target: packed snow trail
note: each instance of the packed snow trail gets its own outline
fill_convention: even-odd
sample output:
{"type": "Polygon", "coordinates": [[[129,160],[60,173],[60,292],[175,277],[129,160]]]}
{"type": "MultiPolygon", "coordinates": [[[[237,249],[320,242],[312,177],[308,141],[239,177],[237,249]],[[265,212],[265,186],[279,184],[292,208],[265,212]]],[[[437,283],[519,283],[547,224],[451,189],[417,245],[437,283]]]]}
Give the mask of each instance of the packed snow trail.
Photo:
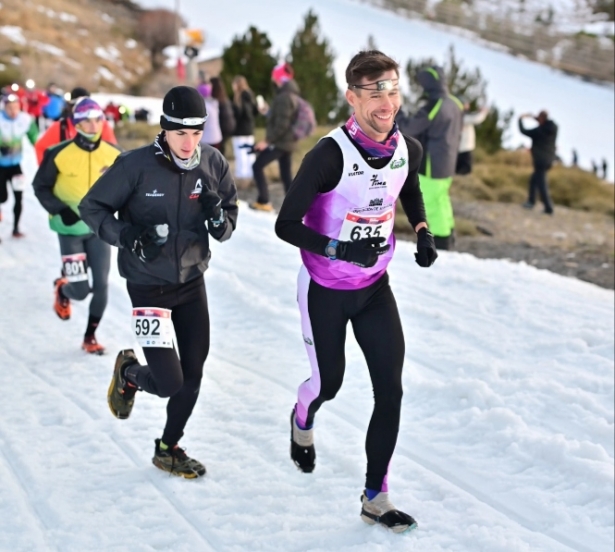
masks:
{"type": "MultiPolygon", "coordinates": [[[[182,444],[208,468],[203,480],[188,481],[168,476],[151,465],[155,437],[159,437],[164,421],[164,400],[140,393],[130,420],[118,421],[107,410],[106,392],[116,351],[136,345],[130,329],[130,305],[123,281],[112,268],[109,306],[97,335],[110,352],[102,357],[89,357],[79,349],[87,315],[87,302],[74,304],[72,320],[61,322],[52,311],[52,283],[60,268],[57,238],[47,227],[46,217],[29,188],[25,195],[22,241],[10,238],[10,201],[2,207],[5,220],[0,226],[0,360],[0,550],[35,551],[248,551],[572,551],[604,552],[613,548],[613,304],[614,292],[519,264],[479,260],[465,254],[443,253],[431,270],[419,269],[414,262],[412,243],[400,242],[390,272],[405,331],[407,346],[401,432],[391,468],[390,485],[393,502],[417,518],[419,530],[399,536],[360,521],[360,499],[365,469],[364,440],[373,400],[363,356],[349,331],[345,383],[335,400],[323,406],[316,419],[317,468],[311,476],[298,472],[289,458],[288,418],[298,384],[310,374],[295,302],[299,252],[274,237],[272,216],[241,207],[238,230],[229,242],[214,245],[211,269],[205,274],[212,319],[212,344],[199,399],[182,444]]],[[[34,168],[29,149],[25,172],[31,178],[34,168]]]]}

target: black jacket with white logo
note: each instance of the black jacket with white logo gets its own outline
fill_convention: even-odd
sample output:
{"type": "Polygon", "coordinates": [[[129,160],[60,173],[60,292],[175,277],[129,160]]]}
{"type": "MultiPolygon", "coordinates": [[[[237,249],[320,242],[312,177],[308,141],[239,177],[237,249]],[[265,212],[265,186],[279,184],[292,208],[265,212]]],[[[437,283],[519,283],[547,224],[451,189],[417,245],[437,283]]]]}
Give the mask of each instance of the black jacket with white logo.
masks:
{"type": "Polygon", "coordinates": [[[236,225],[237,215],[237,191],[226,160],[218,150],[203,144],[200,166],[191,170],[181,170],[172,159],[162,132],[153,144],[122,154],[105,174],[94,185],[80,203],[79,210],[81,217],[100,238],[110,244],[119,247],[118,262],[120,275],[135,284],[152,285],[187,282],[201,276],[207,268],[210,256],[208,231],[199,197],[204,189],[214,190],[221,198],[227,226],[218,239],[223,242],[230,237],[236,225]],[[143,262],[134,254],[120,245],[120,232],[129,225],[152,226],[166,223],[169,227],[169,235],[160,256],[150,262],[143,262]]]}

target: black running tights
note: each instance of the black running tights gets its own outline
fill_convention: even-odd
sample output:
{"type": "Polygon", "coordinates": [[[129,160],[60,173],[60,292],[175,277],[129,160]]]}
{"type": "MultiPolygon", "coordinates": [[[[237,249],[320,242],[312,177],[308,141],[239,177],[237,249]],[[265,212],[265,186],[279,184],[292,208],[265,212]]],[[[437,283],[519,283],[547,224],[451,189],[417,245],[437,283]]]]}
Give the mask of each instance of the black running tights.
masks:
{"type": "Polygon", "coordinates": [[[203,372],[203,366],[209,351],[210,337],[210,325],[204,279],[200,277],[187,283],[166,285],[136,285],[129,282],[127,286],[133,307],[154,307],[170,309],[177,342],[178,352],[173,348],[160,348],[144,347],[143,350],[148,364],[129,371],[130,377],[143,391],[162,397],[170,397],[167,406],[167,420],[161,440],[169,446],[175,445],[183,435],[183,431],[197,401],[203,372]]]}
{"type": "Polygon", "coordinates": [[[303,336],[312,366],[312,376],[299,387],[297,406],[297,420],[306,427],[311,426],[316,413],[323,403],[334,398],[341,387],[345,370],[345,345],[347,323],[351,322],[356,339],[364,354],[372,383],[374,399],[374,408],[367,432],[366,443],[367,466],[366,489],[388,491],[387,480],[388,466],[394,451],[399,430],[402,395],[402,371],[405,352],[405,345],[402,327],[396,303],[386,274],[370,286],[359,290],[343,291],[326,288],[311,280],[304,266],[299,277],[298,300],[301,312],[303,336]]]}

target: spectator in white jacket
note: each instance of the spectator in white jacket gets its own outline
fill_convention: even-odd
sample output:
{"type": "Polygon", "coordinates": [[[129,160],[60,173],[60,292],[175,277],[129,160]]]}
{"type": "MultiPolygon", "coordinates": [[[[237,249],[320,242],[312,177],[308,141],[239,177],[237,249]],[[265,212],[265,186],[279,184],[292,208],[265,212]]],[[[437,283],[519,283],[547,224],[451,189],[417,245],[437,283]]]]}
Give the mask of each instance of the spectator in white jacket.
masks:
{"type": "Polygon", "coordinates": [[[470,104],[468,101],[464,101],[464,109],[463,124],[459,149],[456,166],[456,174],[464,175],[472,172],[472,153],[476,146],[476,139],[475,126],[481,124],[486,118],[489,112],[488,108],[484,107],[475,112],[469,112],[470,104]]]}

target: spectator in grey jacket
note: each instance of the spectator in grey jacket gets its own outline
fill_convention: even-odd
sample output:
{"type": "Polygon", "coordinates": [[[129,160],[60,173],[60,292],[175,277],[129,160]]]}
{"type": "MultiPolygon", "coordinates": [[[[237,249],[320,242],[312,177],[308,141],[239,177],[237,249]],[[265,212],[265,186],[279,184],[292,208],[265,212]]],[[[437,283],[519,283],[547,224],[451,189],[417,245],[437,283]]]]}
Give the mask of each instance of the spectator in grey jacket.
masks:
{"type": "Polygon", "coordinates": [[[448,92],[443,71],[440,67],[428,67],[417,74],[417,81],[423,88],[427,97],[427,103],[412,117],[407,116],[400,111],[396,119],[403,134],[418,139],[423,146],[424,154],[419,173],[420,185],[425,205],[428,225],[434,237],[438,249],[450,249],[453,245],[454,218],[449,192],[455,170],[462,126],[463,106],[459,100],[448,92]]]}
{"type": "Polygon", "coordinates": [[[291,170],[292,154],[297,142],[294,137],[292,127],[297,109],[297,102],[295,98],[301,92],[293,79],[294,71],[287,62],[274,67],[271,78],[277,89],[277,93],[267,114],[267,122],[266,139],[256,144],[253,148],[259,153],[253,165],[253,172],[258,192],[257,200],[249,205],[254,209],[272,212],[273,208],[269,201],[268,184],[264,172],[264,168],[273,161],[277,159],[279,164],[280,176],[286,192],[292,183],[292,174],[291,170]]]}
{"type": "Polygon", "coordinates": [[[522,205],[527,209],[532,209],[535,203],[537,190],[543,204],[545,214],[553,214],[553,206],[549,195],[546,174],[551,167],[556,157],[556,141],[558,129],[557,125],[549,119],[547,112],[543,110],[536,116],[529,114],[521,114],[518,122],[520,132],[532,139],[531,151],[534,169],[529,182],[528,201],[522,205]],[[523,123],[523,118],[533,118],[539,123],[535,128],[527,129],[523,123]]]}

